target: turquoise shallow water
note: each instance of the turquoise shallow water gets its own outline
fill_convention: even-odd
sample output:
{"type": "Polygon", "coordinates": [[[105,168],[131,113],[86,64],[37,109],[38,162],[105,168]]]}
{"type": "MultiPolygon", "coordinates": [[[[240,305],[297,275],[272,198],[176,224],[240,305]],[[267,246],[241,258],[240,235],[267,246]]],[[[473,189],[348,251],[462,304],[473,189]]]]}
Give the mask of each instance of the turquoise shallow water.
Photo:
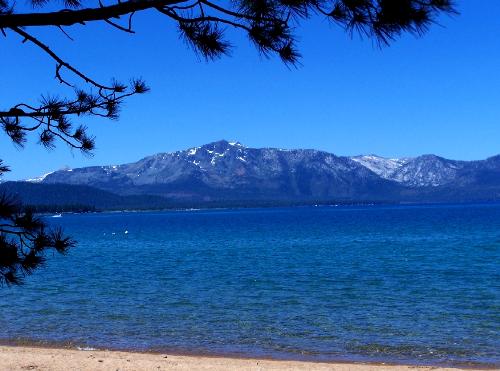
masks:
{"type": "Polygon", "coordinates": [[[303,359],[401,362],[425,364],[500,364],[500,205],[373,207],[322,207],[147,213],[106,213],[46,218],[51,224],[63,226],[80,243],[67,257],[53,256],[46,267],[27,279],[25,286],[0,289],[0,339],[7,341],[24,340],[69,343],[95,347],[303,359]]]}

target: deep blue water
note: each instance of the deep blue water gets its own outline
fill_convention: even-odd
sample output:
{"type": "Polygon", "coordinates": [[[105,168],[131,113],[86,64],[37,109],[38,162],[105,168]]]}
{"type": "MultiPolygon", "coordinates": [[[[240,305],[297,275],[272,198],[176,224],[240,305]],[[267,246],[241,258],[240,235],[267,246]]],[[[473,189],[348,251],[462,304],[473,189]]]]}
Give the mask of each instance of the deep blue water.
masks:
{"type": "Polygon", "coordinates": [[[303,359],[405,362],[425,364],[482,363],[500,365],[500,205],[367,207],[335,207],[168,212],[89,214],[47,218],[50,223],[63,226],[80,243],[67,257],[51,256],[46,267],[28,279],[23,287],[0,288],[0,339],[58,342],[97,347],[303,359]]]}

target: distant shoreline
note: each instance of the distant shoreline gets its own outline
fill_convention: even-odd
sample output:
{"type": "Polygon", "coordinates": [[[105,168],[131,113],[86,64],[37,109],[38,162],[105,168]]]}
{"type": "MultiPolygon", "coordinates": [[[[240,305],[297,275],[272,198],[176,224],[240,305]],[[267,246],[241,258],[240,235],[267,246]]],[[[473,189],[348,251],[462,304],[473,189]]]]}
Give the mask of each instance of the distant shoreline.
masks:
{"type": "Polygon", "coordinates": [[[138,209],[106,209],[91,211],[68,211],[57,209],[50,211],[36,212],[37,214],[47,216],[60,213],[65,214],[89,214],[112,213],[133,213],[166,212],[184,212],[238,210],[278,209],[299,208],[332,208],[337,207],[341,208],[356,207],[406,207],[459,206],[478,206],[499,205],[500,201],[487,201],[483,202],[460,202],[425,203],[409,202],[405,203],[401,202],[397,203],[396,202],[348,203],[311,203],[283,205],[279,204],[273,205],[252,205],[226,206],[227,207],[218,206],[183,207],[138,209]]]}
{"type": "Polygon", "coordinates": [[[204,203],[183,205],[183,204],[173,205],[168,207],[148,208],[97,208],[93,206],[87,206],[82,211],[74,210],[74,205],[36,205],[26,204],[26,207],[31,209],[40,214],[67,213],[79,214],[96,213],[143,212],[189,211],[226,210],[249,209],[264,209],[287,208],[316,207],[360,207],[377,206],[420,205],[420,203],[405,203],[382,201],[307,201],[300,201],[294,202],[290,201],[282,202],[275,201],[249,202],[235,202],[222,203],[204,203]]]}
{"type": "Polygon", "coordinates": [[[147,352],[104,350],[98,350],[91,348],[83,348],[79,349],[64,347],[30,346],[12,345],[0,345],[0,370],[9,370],[44,369],[58,371],[71,369],[134,370],[140,369],[211,370],[326,370],[349,371],[405,371],[414,369],[448,371],[459,369],[468,370],[485,370],[498,369],[494,366],[477,365],[471,366],[452,366],[408,365],[387,363],[336,361],[328,362],[272,359],[268,358],[251,358],[230,356],[210,355],[173,354],[169,352],[147,352]]]}

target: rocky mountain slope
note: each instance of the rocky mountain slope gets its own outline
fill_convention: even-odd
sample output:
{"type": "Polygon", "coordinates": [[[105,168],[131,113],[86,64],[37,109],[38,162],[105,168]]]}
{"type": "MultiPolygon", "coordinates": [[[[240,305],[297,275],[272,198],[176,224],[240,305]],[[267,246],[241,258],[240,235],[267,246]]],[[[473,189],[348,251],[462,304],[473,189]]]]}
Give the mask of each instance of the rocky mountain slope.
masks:
{"type": "Polygon", "coordinates": [[[203,201],[226,200],[342,200],[437,201],[445,195],[457,194],[460,200],[465,200],[470,190],[472,199],[500,199],[500,156],[481,161],[454,161],[431,155],[426,155],[413,158],[388,159],[373,155],[366,156],[344,157],[321,151],[304,149],[290,150],[271,148],[248,148],[239,143],[222,140],[183,151],[156,154],[130,164],[59,170],[30,181],[45,184],[58,184],[85,185],[122,195],[155,195],[174,200],[194,200],[203,201]]]}

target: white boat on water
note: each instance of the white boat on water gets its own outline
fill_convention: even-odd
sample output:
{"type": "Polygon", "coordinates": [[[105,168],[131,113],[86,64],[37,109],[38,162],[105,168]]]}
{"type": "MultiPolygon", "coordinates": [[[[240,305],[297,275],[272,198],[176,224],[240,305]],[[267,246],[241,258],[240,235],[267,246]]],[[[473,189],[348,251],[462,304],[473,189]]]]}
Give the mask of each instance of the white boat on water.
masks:
{"type": "Polygon", "coordinates": [[[62,217],[62,215],[60,212],[59,214],[55,214],[50,217],[54,218],[58,218],[62,217]]]}

